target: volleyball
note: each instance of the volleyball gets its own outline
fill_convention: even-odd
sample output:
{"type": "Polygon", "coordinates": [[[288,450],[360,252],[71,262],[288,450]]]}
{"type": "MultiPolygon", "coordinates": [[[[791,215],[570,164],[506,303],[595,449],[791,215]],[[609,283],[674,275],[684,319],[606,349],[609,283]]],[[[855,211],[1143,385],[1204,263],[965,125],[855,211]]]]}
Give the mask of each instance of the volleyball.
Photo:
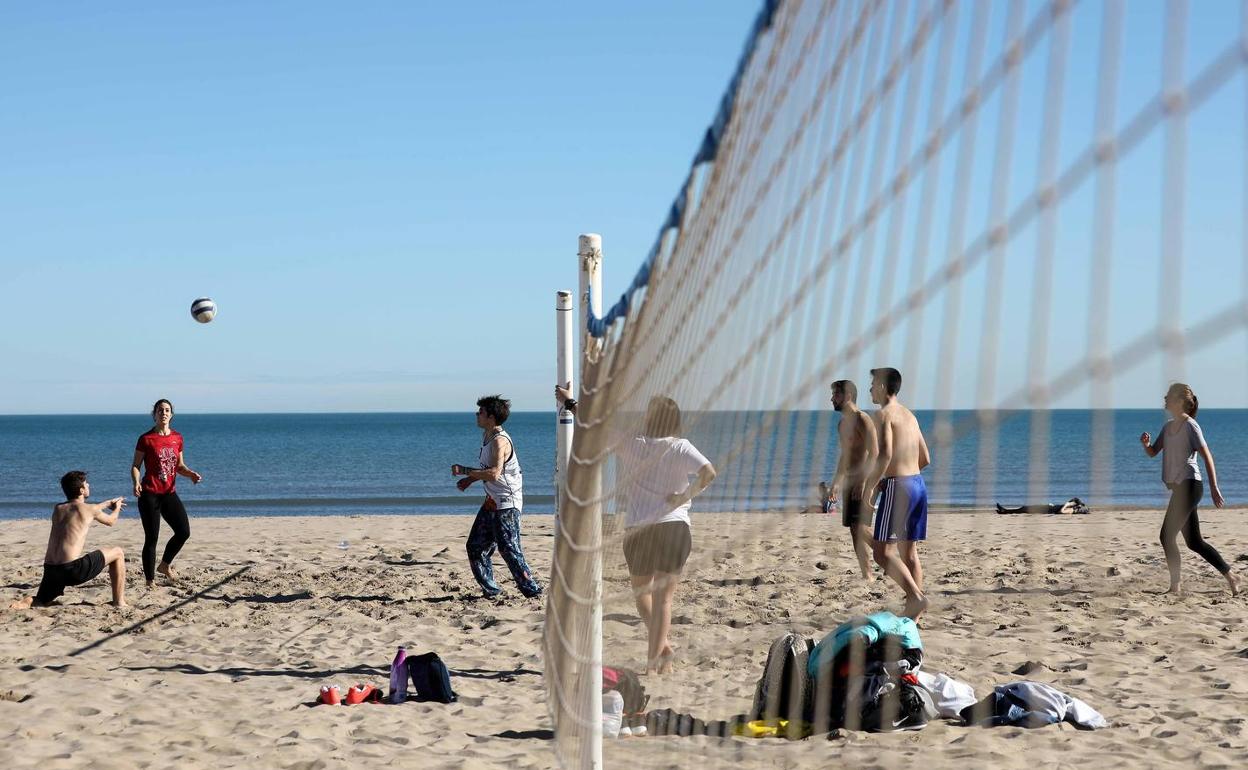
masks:
{"type": "Polygon", "coordinates": [[[217,311],[217,307],[214,301],[209,298],[203,297],[194,300],[191,306],[191,313],[194,319],[200,323],[208,323],[214,319],[217,311]]]}

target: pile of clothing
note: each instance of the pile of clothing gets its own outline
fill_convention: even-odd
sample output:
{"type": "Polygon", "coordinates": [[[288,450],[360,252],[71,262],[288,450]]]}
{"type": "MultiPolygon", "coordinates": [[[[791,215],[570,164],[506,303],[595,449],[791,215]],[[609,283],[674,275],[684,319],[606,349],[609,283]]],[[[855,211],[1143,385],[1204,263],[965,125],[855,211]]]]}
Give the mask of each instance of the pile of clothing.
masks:
{"type": "Polygon", "coordinates": [[[653,734],[732,734],[758,737],[775,736],[796,739],[827,733],[839,728],[877,732],[921,729],[935,718],[953,719],[967,725],[1036,727],[1066,721],[1086,730],[1108,726],[1105,718],[1089,705],[1041,682],[1023,681],[999,685],[986,697],[979,700],[972,686],[946,675],[923,670],[925,649],[914,621],[884,611],[844,622],[818,642],[790,632],[773,642],[756,689],[751,712],[724,722],[706,722],[666,710],[651,721],[653,734]]]}

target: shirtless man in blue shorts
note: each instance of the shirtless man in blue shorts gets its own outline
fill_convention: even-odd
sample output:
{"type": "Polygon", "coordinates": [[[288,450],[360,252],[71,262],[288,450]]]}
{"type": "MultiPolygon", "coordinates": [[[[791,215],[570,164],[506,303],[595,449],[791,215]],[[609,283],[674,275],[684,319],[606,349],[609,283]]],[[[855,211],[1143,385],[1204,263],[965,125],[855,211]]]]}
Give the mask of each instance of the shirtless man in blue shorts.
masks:
{"type": "Polygon", "coordinates": [[[867,488],[874,488],[879,495],[874,530],[874,558],[887,575],[901,585],[906,595],[904,614],[915,619],[927,609],[928,601],[922,590],[923,578],[917,543],[926,539],[928,506],[926,487],[920,472],[930,463],[929,451],[917,421],[912,412],[900,403],[897,397],[901,387],[901,373],[892,368],[871,369],[872,381],[870,392],[873,402],[881,407],[876,416],[879,440],[879,452],[875,470],[867,488]]]}

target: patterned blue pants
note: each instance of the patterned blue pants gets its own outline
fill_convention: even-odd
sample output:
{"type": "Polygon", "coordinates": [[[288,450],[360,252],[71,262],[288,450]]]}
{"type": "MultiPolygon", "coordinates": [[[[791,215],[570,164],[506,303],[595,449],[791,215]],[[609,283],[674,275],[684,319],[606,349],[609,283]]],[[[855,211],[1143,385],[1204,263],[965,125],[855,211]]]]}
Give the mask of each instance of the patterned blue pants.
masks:
{"type": "Polygon", "coordinates": [[[497,549],[510,570],[521,592],[527,597],[540,596],[543,589],[533,578],[523,555],[520,541],[519,510],[512,508],[491,511],[482,506],[477,514],[466,544],[466,549],[473,574],[486,596],[493,597],[502,592],[493,578],[492,556],[497,549]]]}

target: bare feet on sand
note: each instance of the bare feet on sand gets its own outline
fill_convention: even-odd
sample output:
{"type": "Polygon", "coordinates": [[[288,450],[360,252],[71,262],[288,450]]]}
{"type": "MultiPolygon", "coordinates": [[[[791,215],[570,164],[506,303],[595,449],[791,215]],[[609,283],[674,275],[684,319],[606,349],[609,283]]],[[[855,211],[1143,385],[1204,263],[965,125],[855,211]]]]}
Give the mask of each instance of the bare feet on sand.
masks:
{"type": "Polygon", "coordinates": [[[1239,596],[1239,580],[1233,574],[1228,572],[1225,576],[1233,596],[1239,596]]]}
{"type": "Polygon", "coordinates": [[[1182,596],[1184,593],[1183,584],[1180,582],[1171,585],[1168,590],[1163,593],[1176,596],[1182,596]]]}
{"type": "MultiPolygon", "coordinates": [[[[161,562],[157,567],[156,571],[164,576],[174,583],[180,582],[176,572],[167,563],[161,562]]],[[[149,583],[149,587],[153,584],[149,583]]]]}
{"type": "Polygon", "coordinates": [[[117,601],[109,601],[110,605],[117,609],[130,607],[125,601],[124,599],[117,601]]]}
{"type": "Polygon", "coordinates": [[[673,665],[674,651],[670,644],[664,647],[659,656],[654,659],[647,662],[646,675],[653,674],[664,675],[670,673],[674,670],[673,665]]]}
{"type": "Polygon", "coordinates": [[[903,611],[903,616],[913,619],[917,619],[920,615],[928,609],[929,601],[924,595],[921,594],[915,597],[908,598],[903,611]]]}
{"type": "Polygon", "coordinates": [[[9,609],[22,610],[30,608],[33,603],[33,597],[28,596],[15,601],[9,605],[9,609]]]}

